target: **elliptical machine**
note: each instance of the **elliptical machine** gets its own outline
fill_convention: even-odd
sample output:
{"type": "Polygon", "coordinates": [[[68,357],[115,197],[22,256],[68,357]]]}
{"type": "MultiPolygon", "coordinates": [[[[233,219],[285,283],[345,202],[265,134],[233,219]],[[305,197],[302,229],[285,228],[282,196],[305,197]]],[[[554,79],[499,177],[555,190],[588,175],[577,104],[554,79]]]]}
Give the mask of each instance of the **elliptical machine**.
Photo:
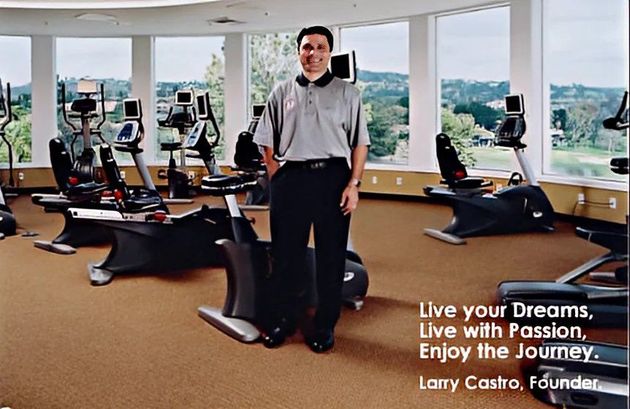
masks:
{"type": "MultiPolygon", "coordinates": [[[[13,186],[13,166],[12,146],[10,142],[6,137],[5,129],[8,124],[13,120],[11,108],[11,93],[10,82],[6,86],[6,99],[4,96],[1,81],[0,84],[0,115],[0,137],[8,147],[9,171],[9,185],[13,186]]],[[[5,194],[0,183],[0,241],[7,236],[15,235],[17,226],[15,218],[11,210],[6,203],[5,194]]]]}
{"type": "MultiPolygon", "coordinates": [[[[66,197],[80,190],[76,186],[89,186],[93,188],[101,184],[94,165],[95,153],[92,142],[92,135],[96,136],[104,143],[100,128],[106,119],[103,83],[97,88],[96,81],[81,79],[77,85],[77,93],[84,98],[73,100],[70,107],[71,113],[67,112],[66,93],[66,83],[61,83],[61,105],[64,122],[72,129],[72,137],[68,150],[62,138],[56,137],[50,140],[49,149],[51,164],[56,183],[60,194],[31,194],[32,202],[37,205],[41,205],[40,200],[47,198],[66,197]],[[94,128],[91,124],[92,120],[98,117],[96,99],[92,98],[93,93],[99,95],[101,100],[101,119],[94,128]],[[84,147],[78,157],[75,152],[75,146],[80,136],[84,147]],[[79,127],[68,118],[77,118],[81,121],[79,127]]],[[[54,209],[47,209],[47,211],[57,211],[54,209]]]]}
{"type": "Polygon", "coordinates": [[[519,183],[518,179],[523,179],[518,173],[513,173],[508,186],[493,194],[460,195],[450,189],[434,186],[426,186],[423,191],[429,196],[446,200],[453,209],[453,217],[449,225],[441,231],[430,228],[424,229],[425,234],[451,244],[464,244],[467,237],[514,233],[532,231],[553,231],[554,215],[553,207],[538,182],[524,154],[525,145],[520,141],[526,130],[524,103],[522,94],[505,96],[506,117],[498,128],[495,137],[495,145],[512,148],[521,166],[526,183],[519,183]]]}
{"type": "MultiPolygon", "coordinates": [[[[504,281],[499,284],[497,290],[497,302],[504,305],[510,305],[517,302],[531,306],[562,305],[560,306],[587,305],[593,319],[584,319],[580,324],[587,326],[601,326],[627,327],[628,311],[627,263],[628,259],[628,232],[627,225],[624,233],[609,231],[595,231],[577,227],[576,234],[580,237],[607,249],[607,253],[591,260],[558,278],[555,282],[539,281],[504,281]],[[613,285],[606,285],[602,282],[578,283],[578,280],[605,264],[614,261],[624,262],[625,266],[618,269],[613,280],[606,280],[613,285]]],[[[628,129],[628,120],[622,117],[627,105],[628,92],[626,92],[617,116],[604,121],[604,127],[615,130],[628,129]]],[[[618,174],[628,174],[628,158],[612,158],[611,169],[618,174]]],[[[596,280],[602,275],[590,276],[596,280]]],[[[506,318],[516,320],[513,316],[506,318]]]]}
{"type": "Polygon", "coordinates": [[[68,173],[67,180],[62,181],[60,188],[68,185],[73,186],[81,183],[98,182],[101,178],[97,175],[95,165],[95,152],[92,141],[92,135],[97,136],[102,143],[107,143],[102,136],[100,128],[106,122],[106,116],[104,92],[104,87],[102,83],[97,86],[95,81],[82,79],[78,83],[76,92],[84,98],[73,100],[70,108],[72,113],[67,113],[66,102],[66,83],[61,84],[62,111],[64,121],[72,130],[73,137],[70,146],[70,158],[72,162],[72,169],[68,172],[64,169],[62,157],[66,148],[61,138],[53,138],[49,144],[52,165],[56,176],[64,171],[68,173]],[[97,110],[97,100],[91,96],[95,95],[100,98],[100,119],[95,128],[91,128],[91,120],[98,117],[97,110]],[[83,148],[80,154],[76,155],[74,148],[79,136],[82,138],[83,148]],[[80,118],[80,128],[78,128],[69,118],[80,118]]]}
{"type": "MultiPolygon", "coordinates": [[[[558,354],[546,354],[547,358],[539,358],[531,365],[524,367],[525,379],[543,379],[548,381],[550,385],[569,385],[565,387],[555,388],[542,387],[537,383],[529,388],[535,397],[544,402],[568,408],[614,409],[628,408],[628,346],[579,340],[558,340],[552,339],[543,341],[539,348],[541,352],[547,350],[592,348],[591,361],[585,361],[585,355],[565,357],[558,354]]],[[[498,294],[499,302],[503,302],[506,297],[531,305],[589,305],[588,311],[592,313],[594,304],[599,304],[595,310],[600,313],[589,323],[598,325],[615,324],[615,326],[627,327],[628,311],[627,267],[628,253],[628,235],[626,226],[625,234],[616,234],[611,232],[593,231],[578,228],[575,232],[582,237],[608,248],[611,253],[588,262],[554,282],[504,282],[499,285],[498,294]],[[604,262],[619,259],[625,260],[625,276],[617,270],[617,285],[626,285],[620,288],[607,290],[602,287],[573,283],[576,279],[588,273],[604,262]],[[611,257],[616,253],[620,258],[611,257]],[[607,315],[612,315],[612,321],[607,315]]],[[[615,117],[606,119],[603,123],[605,128],[616,130],[628,129],[628,119],[623,115],[627,108],[628,93],[626,90],[620,109],[615,117]]],[[[628,174],[628,158],[612,158],[611,163],[611,171],[620,174],[628,174]]]]}
{"type": "MultiPolygon", "coordinates": [[[[95,224],[88,220],[83,220],[72,217],[69,208],[100,209],[126,209],[130,211],[159,210],[168,211],[154,185],[142,156],[142,150],[138,147],[144,136],[142,121],[142,110],[140,100],[131,98],[123,100],[123,110],[124,124],[113,142],[114,149],[131,154],[142,179],[145,187],[130,191],[122,178],[109,144],[102,144],[100,148],[100,158],[108,183],[85,182],[67,185],[60,195],[46,195],[33,201],[37,204],[43,206],[46,211],[59,212],[64,215],[64,227],[53,241],[40,240],[34,241],[34,247],[60,254],[74,254],[77,247],[101,244],[111,242],[111,234],[106,227],[95,224]],[[107,192],[109,196],[103,196],[107,192]]],[[[57,160],[58,166],[53,169],[59,185],[70,178],[65,176],[72,166],[67,152],[63,151],[61,156],[56,157],[52,155],[57,160]],[[60,161],[65,158],[65,164],[60,161]]]]}
{"type": "Polygon", "coordinates": [[[193,187],[191,179],[186,170],[185,150],[182,145],[183,139],[189,130],[195,126],[196,120],[196,113],[193,105],[194,99],[193,89],[176,91],[174,104],[170,106],[168,113],[165,119],[158,119],[158,126],[168,128],[173,130],[177,130],[179,140],[172,142],[167,142],[161,143],[161,150],[169,152],[169,160],[167,170],[161,169],[158,173],[158,178],[168,180],[168,203],[193,203],[189,198],[195,196],[196,193],[193,187]],[[174,155],[175,150],[180,152],[180,166],[178,168],[174,155]],[[180,107],[181,111],[175,112],[174,107],[180,107]]]}
{"type": "MultiPolygon", "coordinates": [[[[201,208],[179,215],[168,214],[160,209],[148,209],[144,211],[132,212],[123,207],[116,210],[72,208],[69,212],[73,218],[106,227],[113,235],[113,243],[110,251],[103,261],[88,264],[91,285],[100,286],[109,284],[116,275],[143,272],[155,273],[222,264],[215,241],[222,238],[232,238],[232,229],[228,211],[222,208],[212,208],[204,204],[201,208]]],[[[187,153],[190,158],[202,159],[209,173],[216,163],[213,152],[219,141],[218,126],[211,111],[208,92],[197,96],[197,103],[201,105],[199,119],[188,135],[183,145],[185,149],[196,153],[187,153]],[[211,143],[207,137],[207,119],[212,123],[216,137],[211,143]]]]}

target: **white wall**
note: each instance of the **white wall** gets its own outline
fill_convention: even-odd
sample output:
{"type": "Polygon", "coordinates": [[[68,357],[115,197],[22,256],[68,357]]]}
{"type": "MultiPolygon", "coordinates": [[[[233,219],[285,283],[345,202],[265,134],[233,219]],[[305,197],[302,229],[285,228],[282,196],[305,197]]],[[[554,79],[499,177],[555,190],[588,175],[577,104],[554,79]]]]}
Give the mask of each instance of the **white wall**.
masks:
{"type": "Polygon", "coordinates": [[[153,163],[155,156],[155,143],[153,143],[157,135],[156,129],[155,106],[155,80],[154,57],[155,44],[153,36],[132,36],[132,73],[131,96],[141,100],[143,111],[143,123],[145,131],[144,153],[143,156],[148,163],[153,163]]]}
{"type": "Polygon", "coordinates": [[[247,128],[247,35],[242,33],[237,34],[226,34],[225,39],[224,53],[225,59],[225,72],[224,91],[225,99],[224,103],[225,109],[225,116],[224,135],[226,147],[225,154],[225,162],[232,164],[233,160],[236,141],[238,134],[247,128]]]}

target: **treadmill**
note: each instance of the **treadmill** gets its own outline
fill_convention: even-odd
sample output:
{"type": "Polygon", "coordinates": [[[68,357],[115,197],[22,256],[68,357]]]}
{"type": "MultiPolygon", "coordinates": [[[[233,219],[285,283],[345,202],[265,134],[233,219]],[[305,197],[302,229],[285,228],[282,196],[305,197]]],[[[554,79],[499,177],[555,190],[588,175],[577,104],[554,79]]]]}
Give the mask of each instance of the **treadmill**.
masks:
{"type": "MultiPolygon", "coordinates": [[[[577,234],[581,237],[607,248],[609,252],[588,262],[563,276],[554,282],[504,282],[499,285],[498,294],[499,302],[506,304],[517,301],[530,305],[565,305],[588,304],[593,317],[591,324],[604,325],[627,326],[628,295],[627,284],[627,258],[628,238],[627,227],[625,234],[588,230],[578,227],[577,234]],[[618,268],[612,281],[617,287],[606,287],[593,284],[577,284],[573,282],[607,262],[621,260],[626,262],[624,267],[618,268]]],[[[628,409],[628,346],[580,340],[548,339],[539,346],[539,350],[562,348],[592,348],[592,359],[585,363],[584,357],[557,357],[541,358],[523,368],[528,387],[534,396],[542,401],[565,408],[628,409]]],[[[625,115],[628,97],[627,91],[616,117],[604,121],[604,128],[616,130],[628,129],[628,119],[625,115]]],[[[621,174],[628,174],[628,158],[612,158],[611,171],[621,174]]],[[[599,279],[591,273],[591,279],[599,279]]]]}
{"type": "MultiPolygon", "coordinates": [[[[555,282],[541,281],[506,281],[499,283],[497,291],[497,303],[510,306],[516,302],[534,306],[563,306],[588,305],[592,319],[575,319],[573,323],[585,326],[606,327],[627,327],[628,313],[627,263],[628,259],[628,229],[621,233],[609,231],[593,231],[579,227],[575,230],[577,235],[608,250],[606,254],[589,261],[558,278],[555,282]],[[611,261],[624,262],[625,266],[619,269],[617,280],[606,282],[591,279],[588,283],[577,283],[579,279],[588,275],[597,268],[611,261]]],[[[629,93],[626,92],[617,115],[604,121],[605,128],[621,131],[628,128],[628,120],[623,118],[629,93]]],[[[628,174],[628,158],[612,158],[611,163],[611,171],[621,174],[628,174]]],[[[509,316],[506,318],[516,321],[528,320],[509,316]]]]}

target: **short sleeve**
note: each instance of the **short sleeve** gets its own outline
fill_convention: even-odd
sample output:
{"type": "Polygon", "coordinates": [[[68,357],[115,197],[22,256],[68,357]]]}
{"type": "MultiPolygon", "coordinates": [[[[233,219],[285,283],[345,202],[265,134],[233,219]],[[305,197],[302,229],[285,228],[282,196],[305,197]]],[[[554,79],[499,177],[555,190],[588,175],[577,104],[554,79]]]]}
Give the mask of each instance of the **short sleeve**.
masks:
{"type": "Polygon", "coordinates": [[[259,121],[255,132],[253,141],[259,145],[273,148],[273,138],[274,132],[278,132],[278,123],[273,119],[278,117],[277,109],[278,105],[276,102],[278,97],[278,89],[276,88],[271,93],[267,101],[265,109],[259,121]]]}
{"type": "Polygon", "coordinates": [[[349,140],[352,147],[361,146],[369,146],[370,142],[369,133],[368,133],[366,116],[360,93],[358,92],[353,95],[352,101],[350,105],[351,106],[350,119],[351,123],[349,135],[349,140]]]}

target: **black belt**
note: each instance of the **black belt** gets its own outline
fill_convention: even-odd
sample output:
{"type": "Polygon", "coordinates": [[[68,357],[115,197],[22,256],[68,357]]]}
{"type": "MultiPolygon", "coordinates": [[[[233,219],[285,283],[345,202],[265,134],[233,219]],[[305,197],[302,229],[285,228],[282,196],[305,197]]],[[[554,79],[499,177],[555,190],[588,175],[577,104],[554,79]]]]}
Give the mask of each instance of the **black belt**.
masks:
{"type": "Polygon", "coordinates": [[[317,159],[302,161],[288,161],[282,166],[284,167],[296,169],[308,169],[312,170],[323,169],[334,165],[347,164],[346,158],[334,157],[335,158],[317,159]]]}

